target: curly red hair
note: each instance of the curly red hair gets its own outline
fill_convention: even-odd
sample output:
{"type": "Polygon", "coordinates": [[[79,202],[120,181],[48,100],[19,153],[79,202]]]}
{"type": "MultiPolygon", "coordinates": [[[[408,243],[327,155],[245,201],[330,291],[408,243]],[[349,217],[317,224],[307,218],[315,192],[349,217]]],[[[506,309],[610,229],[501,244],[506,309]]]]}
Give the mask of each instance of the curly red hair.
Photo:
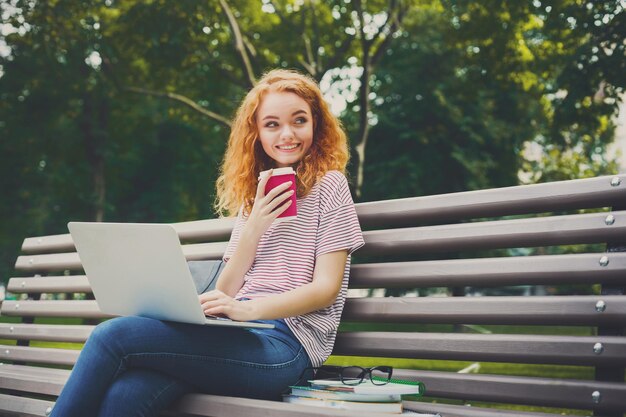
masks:
{"type": "Polygon", "coordinates": [[[217,193],[215,208],[220,215],[235,216],[242,206],[245,213],[250,213],[255,198],[259,172],[276,167],[274,161],[266,155],[258,139],[257,112],[263,97],[270,92],[290,92],[296,94],[307,102],[311,109],[313,122],[313,142],[308,154],[295,166],[298,198],[308,195],[314,185],[330,170],[337,170],[345,174],[349,156],[347,138],[340,121],[332,114],[316,82],[311,78],[292,70],[275,69],[266,73],[248,93],[239,108],[234,119],[226,151],[220,170],[220,175],[216,183],[217,193]]]}

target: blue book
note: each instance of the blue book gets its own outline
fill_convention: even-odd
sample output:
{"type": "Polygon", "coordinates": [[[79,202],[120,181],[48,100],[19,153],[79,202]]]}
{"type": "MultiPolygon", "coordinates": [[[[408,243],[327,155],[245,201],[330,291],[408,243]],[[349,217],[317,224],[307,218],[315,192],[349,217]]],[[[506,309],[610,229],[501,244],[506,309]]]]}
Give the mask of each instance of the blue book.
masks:
{"type": "Polygon", "coordinates": [[[383,393],[379,394],[360,394],[349,392],[335,391],[302,386],[291,386],[291,395],[301,397],[316,398],[320,399],[346,401],[365,402],[382,402],[386,403],[393,402],[401,402],[401,395],[397,394],[387,394],[383,393]]]}

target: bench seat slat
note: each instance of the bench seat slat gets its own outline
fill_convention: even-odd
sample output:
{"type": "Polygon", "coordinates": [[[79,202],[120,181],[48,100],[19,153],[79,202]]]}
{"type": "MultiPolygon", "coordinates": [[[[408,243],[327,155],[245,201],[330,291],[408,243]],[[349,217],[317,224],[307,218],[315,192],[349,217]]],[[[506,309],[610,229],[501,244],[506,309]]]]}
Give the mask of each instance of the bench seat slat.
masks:
{"type": "Polygon", "coordinates": [[[50,325],[38,324],[0,323],[0,339],[27,340],[70,342],[81,343],[87,340],[88,336],[93,330],[95,326],[87,325],[50,325]]]}
{"type": "Polygon", "coordinates": [[[577,326],[613,325],[621,327],[626,320],[626,296],[561,296],[545,297],[541,296],[523,297],[510,297],[432,297],[396,298],[392,297],[380,298],[353,298],[347,300],[341,321],[364,322],[399,323],[466,324],[572,325],[577,326]],[[600,301],[606,302],[607,308],[602,312],[596,311],[596,304],[600,301]]]}
{"type": "MultiPolygon", "coordinates": [[[[430,404],[421,402],[403,401],[405,408],[425,413],[442,413],[447,417],[554,417],[554,414],[489,409],[481,407],[473,407],[438,404],[430,404]]],[[[232,417],[233,415],[244,416],[248,406],[253,406],[252,410],[258,410],[258,404],[241,404],[242,408],[236,410],[236,414],[228,414],[230,410],[226,409],[224,414],[211,413],[207,406],[212,404],[230,402],[229,407],[233,406],[231,398],[225,397],[220,397],[194,394],[190,394],[162,415],[177,415],[193,410],[197,416],[215,416],[232,417]]],[[[33,417],[45,417],[45,411],[55,403],[51,401],[11,396],[0,393],[0,408],[6,411],[6,416],[33,417]]],[[[289,416],[297,415],[304,416],[301,414],[294,414],[295,410],[291,407],[289,416]]],[[[278,411],[274,409],[269,415],[274,416],[278,415],[278,411]]],[[[560,414],[561,417],[574,417],[576,416],[560,414]]],[[[263,414],[254,413],[249,416],[258,416],[263,414]]],[[[316,412],[315,416],[321,415],[316,412]]],[[[358,417],[363,417],[361,413],[358,417]]],[[[314,410],[306,410],[312,412],[314,410]]]]}
{"type": "MultiPolygon", "coordinates": [[[[503,402],[553,407],[576,408],[600,410],[615,410],[626,411],[626,405],[623,400],[626,396],[626,384],[577,380],[559,380],[544,378],[473,374],[460,374],[447,372],[394,369],[394,376],[400,379],[421,380],[426,384],[428,397],[465,398],[471,400],[493,402],[503,402]],[[590,393],[597,390],[603,394],[602,404],[593,404],[590,393]]],[[[33,367],[17,365],[0,365],[0,389],[9,389],[19,391],[41,393],[47,395],[58,395],[65,381],[69,375],[69,371],[56,369],[46,372],[32,371],[33,367]]]]}
{"type": "Polygon", "coordinates": [[[426,395],[430,397],[437,397],[501,403],[552,407],[575,408],[603,411],[626,411],[626,385],[622,382],[606,382],[549,378],[505,376],[501,375],[469,374],[463,374],[448,372],[422,371],[394,369],[394,377],[407,380],[419,380],[425,383],[427,390],[426,395]],[[595,391],[600,391],[602,399],[599,404],[594,403],[591,394],[595,391]]]}
{"type": "Polygon", "coordinates": [[[0,393],[0,408],[3,416],[35,417],[39,416],[44,417],[46,414],[46,410],[54,404],[52,401],[29,398],[19,397],[3,394],[0,393]]]}
{"type": "Polygon", "coordinates": [[[611,225],[605,224],[607,213],[599,213],[523,219],[490,221],[458,224],[383,230],[364,232],[365,246],[359,250],[358,255],[379,255],[429,253],[452,251],[524,247],[593,243],[620,242],[626,234],[626,211],[611,212],[616,221],[611,225]]]}
{"type": "Polygon", "coordinates": [[[36,367],[20,365],[5,365],[0,366],[0,389],[24,392],[58,396],[69,375],[70,371],[63,369],[56,369],[36,367]]]}
{"type": "Polygon", "coordinates": [[[626,366],[626,337],[608,336],[601,337],[525,335],[521,334],[483,334],[370,332],[339,332],[333,351],[335,355],[357,356],[368,356],[402,358],[469,361],[575,365],[626,366]],[[595,343],[602,343],[603,351],[599,355],[593,351],[595,343]]]}
{"type": "MultiPolygon", "coordinates": [[[[415,410],[424,413],[430,413],[434,414],[439,413],[443,416],[448,417],[555,417],[555,414],[551,414],[539,412],[518,411],[469,406],[461,406],[444,404],[409,401],[404,401],[403,403],[406,409],[415,410]]],[[[559,414],[560,417],[581,417],[572,415],[559,414]]],[[[600,415],[593,415],[596,417],[603,417],[600,415]]]]}
{"type": "Polygon", "coordinates": [[[65,349],[17,346],[0,345],[0,359],[3,361],[9,361],[30,362],[44,364],[69,365],[73,365],[76,361],[80,353],[80,350],[65,349]]]}

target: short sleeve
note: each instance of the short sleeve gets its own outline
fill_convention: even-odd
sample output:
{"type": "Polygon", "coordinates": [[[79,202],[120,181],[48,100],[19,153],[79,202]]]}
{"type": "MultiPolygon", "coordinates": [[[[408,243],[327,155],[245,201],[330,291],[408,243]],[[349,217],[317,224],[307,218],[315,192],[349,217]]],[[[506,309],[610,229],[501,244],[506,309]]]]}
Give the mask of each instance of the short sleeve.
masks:
{"type": "Polygon", "coordinates": [[[349,255],[364,245],[363,237],[353,201],[351,196],[346,178],[340,173],[335,171],[328,174],[323,178],[322,183],[320,207],[320,217],[316,243],[316,257],[332,252],[342,250],[347,250],[349,255]]]}

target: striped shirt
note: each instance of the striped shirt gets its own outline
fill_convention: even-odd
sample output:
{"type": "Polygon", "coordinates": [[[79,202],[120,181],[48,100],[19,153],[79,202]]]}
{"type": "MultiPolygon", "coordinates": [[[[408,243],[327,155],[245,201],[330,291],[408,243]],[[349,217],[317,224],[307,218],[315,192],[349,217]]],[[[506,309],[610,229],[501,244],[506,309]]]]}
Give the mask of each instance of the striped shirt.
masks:
{"type": "MultiPolygon", "coordinates": [[[[253,299],[291,290],[305,284],[312,282],[316,258],[324,254],[340,250],[348,250],[348,257],[345,265],[341,289],[334,303],[329,307],[299,316],[285,318],[286,323],[304,347],[314,367],[319,366],[329,357],[333,347],[347,291],[350,266],[350,254],[365,244],[345,175],[337,171],[329,171],[312,189],[306,197],[297,199],[297,218],[288,221],[274,222],[261,238],[254,261],[244,277],[244,284],[235,298],[244,298],[253,299]]],[[[245,224],[246,219],[240,212],[238,216],[223,260],[228,261],[236,249],[242,228],[245,224]]]]}

